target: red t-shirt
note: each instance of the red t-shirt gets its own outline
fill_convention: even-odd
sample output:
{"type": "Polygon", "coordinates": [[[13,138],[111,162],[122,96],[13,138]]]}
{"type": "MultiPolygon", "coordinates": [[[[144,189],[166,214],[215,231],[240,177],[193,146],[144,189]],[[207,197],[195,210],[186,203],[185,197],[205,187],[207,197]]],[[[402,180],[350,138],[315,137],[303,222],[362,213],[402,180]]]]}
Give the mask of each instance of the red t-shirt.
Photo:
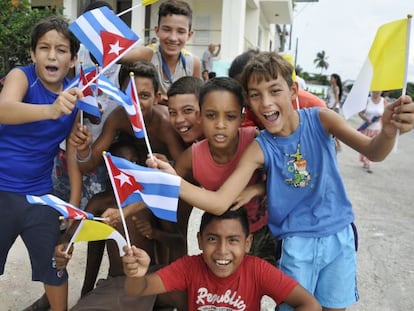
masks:
{"type": "MultiPolygon", "coordinates": [[[[218,190],[235,169],[243,152],[250,144],[254,140],[256,131],[257,131],[255,127],[244,127],[239,129],[239,140],[237,150],[230,162],[224,164],[216,163],[212,157],[209,149],[208,142],[206,139],[192,145],[192,169],[194,179],[203,187],[209,190],[214,191],[218,190]]],[[[249,229],[251,233],[258,231],[266,225],[268,221],[268,216],[266,207],[263,198],[255,197],[244,206],[248,214],[249,224],[249,229]]],[[[259,176],[258,172],[256,171],[251,178],[248,185],[252,185],[257,183],[259,176]]]]}
{"type": "Polygon", "coordinates": [[[180,290],[187,290],[189,310],[197,311],[202,310],[208,311],[221,310],[237,310],[260,311],[260,302],[263,295],[267,295],[279,304],[284,301],[293,289],[298,283],[275,267],[264,260],[254,256],[246,255],[235,273],[227,278],[220,278],[211,273],[200,254],[195,256],[185,256],[156,272],[160,277],[167,291],[180,290]]]}

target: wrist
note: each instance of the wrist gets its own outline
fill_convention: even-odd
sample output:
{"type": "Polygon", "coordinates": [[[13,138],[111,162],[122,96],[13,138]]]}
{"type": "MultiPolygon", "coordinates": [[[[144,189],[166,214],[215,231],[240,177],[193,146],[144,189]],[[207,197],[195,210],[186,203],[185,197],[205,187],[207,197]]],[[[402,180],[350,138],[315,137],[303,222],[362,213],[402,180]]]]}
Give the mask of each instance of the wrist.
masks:
{"type": "Polygon", "coordinates": [[[90,161],[90,160],[92,157],[92,150],[91,145],[89,145],[87,150],[87,154],[86,156],[84,150],[81,151],[77,150],[76,155],[76,159],[78,163],[84,163],[90,161]]]}

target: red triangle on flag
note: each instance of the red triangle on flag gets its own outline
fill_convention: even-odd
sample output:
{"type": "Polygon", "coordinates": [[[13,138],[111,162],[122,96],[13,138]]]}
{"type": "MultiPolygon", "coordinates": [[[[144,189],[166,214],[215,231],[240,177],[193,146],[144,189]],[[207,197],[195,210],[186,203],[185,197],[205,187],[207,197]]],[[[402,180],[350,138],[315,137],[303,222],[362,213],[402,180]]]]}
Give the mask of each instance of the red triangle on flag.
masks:
{"type": "Polygon", "coordinates": [[[103,58],[102,62],[104,67],[113,62],[117,58],[121,55],[126,52],[127,49],[136,43],[136,40],[130,40],[122,36],[117,35],[117,34],[106,31],[101,31],[100,35],[101,35],[102,44],[103,48],[103,58]]]}
{"type": "MultiPolygon", "coordinates": [[[[79,79],[80,81],[79,86],[82,90],[84,86],[87,85],[90,80],[90,78],[88,81],[88,78],[83,69],[83,66],[81,66],[80,70],[79,79]]],[[[91,87],[89,86],[82,92],[85,97],[87,96],[91,96],[93,95],[93,91],[91,87]]]]}
{"type": "Polygon", "coordinates": [[[135,178],[131,175],[117,168],[110,157],[106,155],[107,160],[111,171],[110,174],[112,175],[113,179],[116,189],[113,190],[117,192],[121,204],[134,192],[137,190],[143,190],[143,186],[137,182],[135,178]]]}

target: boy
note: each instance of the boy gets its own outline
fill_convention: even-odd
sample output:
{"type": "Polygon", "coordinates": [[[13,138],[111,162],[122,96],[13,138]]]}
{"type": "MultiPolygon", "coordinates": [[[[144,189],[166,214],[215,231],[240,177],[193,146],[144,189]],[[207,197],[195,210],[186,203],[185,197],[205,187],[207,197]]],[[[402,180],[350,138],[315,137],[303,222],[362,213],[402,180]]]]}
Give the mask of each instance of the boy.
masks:
{"type": "MultiPolygon", "coordinates": [[[[177,174],[188,180],[194,181],[205,189],[212,190],[217,190],[234,170],[243,152],[247,148],[257,135],[257,130],[253,127],[239,128],[242,121],[242,111],[244,104],[243,89],[237,81],[231,78],[219,77],[209,81],[202,86],[200,93],[199,104],[201,111],[201,118],[202,131],[205,135],[205,139],[195,143],[182,154],[177,161],[175,167],[177,174]]],[[[246,200],[245,206],[248,216],[250,226],[249,231],[253,235],[252,254],[267,260],[272,264],[276,264],[274,253],[275,244],[273,238],[266,225],[268,216],[263,195],[257,195],[253,198],[246,200]]],[[[186,232],[189,215],[191,208],[187,212],[187,218],[185,211],[186,204],[180,206],[178,222],[182,232],[186,232]]],[[[260,191],[262,186],[260,170],[252,176],[249,182],[249,186],[245,191],[250,191],[258,186],[260,191]]]]}
{"type": "MultiPolygon", "coordinates": [[[[405,133],[413,129],[414,123],[414,104],[409,96],[402,96],[395,102],[387,106],[383,115],[383,128],[375,138],[369,138],[350,127],[343,118],[336,113],[326,108],[313,108],[294,111],[291,102],[297,95],[297,88],[293,86],[292,75],[293,67],[279,55],[269,52],[262,52],[253,57],[245,67],[241,81],[248,94],[248,99],[253,111],[265,127],[258,138],[247,148],[236,169],[219,190],[212,192],[194,186],[183,180],[181,184],[180,197],[193,205],[216,214],[221,214],[233,203],[254,171],[259,168],[264,168],[267,175],[266,180],[270,229],[275,237],[282,240],[282,255],[279,263],[281,270],[293,277],[316,297],[325,310],[342,310],[358,300],[356,284],[356,256],[354,232],[351,225],[354,220],[354,214],[338,169],[333,135],[354,149],[375,161],[382,161],[393,148],[397,132],[405,133]]],[[[166,162],[147,160],[148,164],[172,171],[166,162]]]]}
{"type": "Polygon", "coordinates": [[[79,111],[75,107],[77,99],[83,97],[81,91],[76,88],[62,91],[70,83],[65,77],[76,62],[79,43],[69,30],[67,21],[60,17],[54,16],[38,22],[32,30],[30,55],[34,64],[13,69],[6,77],[0,97],[0,207],[1,214],[0,225],[2,232],[0,239],[0,274],[3,274],[7,255],[15,240],[20,235],[28,250],[32,265],[32,280],[42,282],[53,310],[67,310],[67,272],[56,270],[53,253],[60,235],[58,214],[48,206],[33,206],[26,201],[25,194],[42,195],[52,192],[52,182],[51,177],[54,158],[58,151],[59,144],[69,134],[79,111]]]}
{"type": "Polygon", "coordinates": [[[252,237],[249,233],[249,228],[246,211],[242,208],[236,211],[228,211],[221,216],[205,213],[202,218],[198,235],[198,243],[202,254],[194,256],[186,255],[168,266],[148,275],[146,273],[151,259],[145,251],[134,246],[129,249],[125,247],[127,254],[123,258],[124,270],[127,277],[125,284],[125,290],[128,295],[138,295],[142,296],[168,292],[175,289],[186,290],[188,295],[188,310],[260,310],[260,301],[263,295],[268,295],[278,303],[285,301],[301,310],[321,310],[320,305],[301,285],[262,259],[245,254],[249,251],[252,241],[252,237]]]}
{"type": "MultiPolygon", "coordinates": [[[[311,93],[303,89],[299,88],[298,78],[294,70],[292,73],[292,77],[295,86],[298,90],[297,97],[294,99],[292,99],[292,104],[294,109],[298,109],[314,107],[326,107],[326,106],[323,100],[311,93]]],[[[229,76],[239,81],[241,77],[242,71],[245,66],[250,59],[260,51],[251,49],[239,55],[233,60],[231,64],[228,72],[229,76]]],[[[258,119],[247,105],[245,113],[245,119],[242,126],[256,126],[260,129],[264,128],[258,119]]],[[[289,61],[293,67],[293,58],[288,54],[283,54],[282,56],[289,61]]]]}
{"type": "Polygon", "coordinates": [[[182,76],[192,76],[197,78],[201,77],[201,69],[200,59],[196,56],[183,49],[187,41],[191,39],[193,32],[191,29],[192,25],[192,11],[188,3],[184,1],[174,0],[167,0],[160,5],[158,13],[158,24],[155,28],[155,32],[160,42],[154,48],[141,46],[134,49],[122,58],[122,62],[150,61],[155,65],[160,83],[160,89],[162,93],[161,104],[166,104],[168,100],[166,96],[168,90],[172,83],[182,76]]]}
{"type": "Polygon", "coordinates": [[[198,78],[186,76],[180,78],[172,84],[167,93],[168,99],[169,122],[170,122],[186,145],[189,146],[193,143],[203,138],[203,132],[200,123],[199,92],[204,83],[198,78]]]}
{"type": "MultiPolygon", "coordinates": [[[[125,90],[130,78],[130,72],[134,72],[134,79],[136,84],[138,97],[150,144],[153,152],[163,154],[170,160],[176,159],[185,148],[179,136],[170,125],[168,118],[168,111],[166,107],[157,104],[159,99],[159,81],[154,66],[150,63],[138,62],[132,65],[123,65],[120,74],[120,84],[125,90]]],[[[87,172],[93,170],[102,160],[102,152],[108,148],[115,138],[119,131],[133,135],[132,128],[126,112],[124,108],[120,106],[113,110],[105,122],[101,133],[91,147],[91,153],[90,148],[91,135],[86,127],[79,127],[71,133],[70,143],[78,148],[78,158],[79,166],[82,172],[87,172]]],[[[135,140],[140,152],[140,163],[144,163],[148,152],[144,139],[137,139],[135,140]]]]}
{"type": "MultiPolygon", "coordinates": [[[[184,145],[179,136],[169,122],[167,107],[158,104],[159,94],[158,90],[159,86],[158,76],[152,63],[138,62],[131,65],[123,65],[120,74],[120,85],[125,89],[130,78],[130,72],[133,72],[143,117],[152,151],[156,153],[164,155],[168,160],[176,160],[184,149],[184,145]]],[[[78,127],[76,131],[72,131],[70,139],[70,143],[78,148],[78,163],[82,172],[87,172],[94,169],[102,160],[102,152],[107,149],[118,134],[119,131],[133,135],[131,125],[127,115],[123,107],[117,107],[108,117],[104,124],[102,132],[90,149],[90,134],[86,127],[78,127]]],[[[148,152],[144,139],[133,139],[140,153],[138,163],[144,165],[148,152]]],[[[166,221],[160,220],[160,224],[163,229],[171,233],[176,233],[176,225],[166,221]]],[[[174,258],[178,256],[174,253],[179,251],[176,246],[168,250],[164,248],[164,253],[159,256],[174,258]]],[[[106,211],[103,216],[109,218],[109,223],[119,218],[119,212],[115,210],[114,212],[106,211]]],[[[125,214],[128,215],[129,208],[125,208],[125,214]]],[[[164,258],[165,262],[169,262],[169,258],[164,258]]]]}
{"type": "MultiPolygon", "coordinates": [[[[148,310],[152,309],[155,300],[155,296],[142,298],[133,297],[126,297],[123,293],[123,285],[125,278],[123,271],[122,264],[117,245],[112,240],[107,240],[88,242],[88,251],[84,281],[81,294],[81,298],[75,306],[70,310],[75,311],[96,309],[103,310],[135,310],[137,309],[148,310]],[[108,254],[109,263],[108,278],[98,280],[97,284],[95,289],[95,284],[105,247],[106,246],[108,254]]],[[[87,211],[98,216],[108,209],[118,209],[114,195],[111,187],[109,184],[106,191],[95,195],[90,199],[86,207],[87,211]]],[[[122,135],[112,144],[109,150],[113,155],[124,158],[132,162],[138,161],[138,151],[135,147],[131,138],[126,135],[122,135]]],[[[138,245],[150,253],[152,258],[156,261],[155,241],[150,240],[139,234],[133,225],[130,216],[126,220],[132,244],[138,245]]],[[[151,222],[155,218],[147,208],[136,213],[133,217],[138,217],[141,219],[145,219],[151,222]]],[[[68,242],[69,238],[68,233],[73,233],[78,225],[77,221],[68,230],[66,234],[68,242]]],[[[120,223],[116,227],[119,232],[124,232],[120,223]]],[[[67,258],[62,260],[65,267],[68,259],[67,258]]],[[[59,258],[57,258],[58,263],[61,264],[59,258]]]]}

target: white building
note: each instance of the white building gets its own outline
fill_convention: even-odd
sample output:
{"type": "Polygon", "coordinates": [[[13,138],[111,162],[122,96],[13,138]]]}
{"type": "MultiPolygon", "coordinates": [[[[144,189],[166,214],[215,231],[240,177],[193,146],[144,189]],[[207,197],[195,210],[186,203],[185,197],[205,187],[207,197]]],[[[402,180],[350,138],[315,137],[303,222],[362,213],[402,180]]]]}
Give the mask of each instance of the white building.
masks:
{"type": "MultiPolygon", "coordinates": [[[[221,63],[221,67],[228,65],[236,56],[250,48],[255,48],[265,51],[282,51],[287,34],[284,30],[286,25],[291,24],[293,19],[293,11],[292,0],[187,0],[193,11],[193,25],[194,35],[185,48],[200,57],[210,43],[221,44],[221,51],[216,64],[221,63]]],[[[150,39],[155,36],[154,29],[158,19],[158,8],[162,0],[147,7],[138,7],[122,17],[129,26],[143,39],[143,43],[148,43],[150,39]]],[[[63,5],[65,15],[73,21],[92,0],[62,0],[58,1],[32,0],[32,6],[37,7],[53,5],[58,6],[63,5]]],[[[123,1],[107,0],[118,13],[139,4],[142,0],[123,1]]]]}

